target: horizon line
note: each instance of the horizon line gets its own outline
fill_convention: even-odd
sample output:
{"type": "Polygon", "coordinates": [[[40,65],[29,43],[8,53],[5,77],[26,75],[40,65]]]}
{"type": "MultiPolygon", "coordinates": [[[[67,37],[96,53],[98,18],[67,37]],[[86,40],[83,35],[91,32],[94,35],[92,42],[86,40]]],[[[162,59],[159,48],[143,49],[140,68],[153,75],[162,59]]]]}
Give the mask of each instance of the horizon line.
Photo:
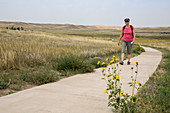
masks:
{"type": "MultiPolygon", "coordinates": [[[[82,25],[87,26],[85,25],[90,26],[103,26],[118,27],[123,27],[120,25],[105,25],[91,24],[82,24],[68,23],[62,23],[48,22],[39,22],[25,21],[19,21],[15,20],[17,21],[11,20],[0,20],[0,22],[9,22],[13,23],[11,22],[16,23],[20,23],[35,24],[41,24],[41,25],[45,24],[43,25],[47,24],[56,25],[58,24],[63,25],[61,24],[66,25],[82,25]]],[[[170,25],[166,25],[168,26],[141,26],[139,27],[139,26],[135,28],[152,28],[165,27],[170,27],[170,25]]]]}

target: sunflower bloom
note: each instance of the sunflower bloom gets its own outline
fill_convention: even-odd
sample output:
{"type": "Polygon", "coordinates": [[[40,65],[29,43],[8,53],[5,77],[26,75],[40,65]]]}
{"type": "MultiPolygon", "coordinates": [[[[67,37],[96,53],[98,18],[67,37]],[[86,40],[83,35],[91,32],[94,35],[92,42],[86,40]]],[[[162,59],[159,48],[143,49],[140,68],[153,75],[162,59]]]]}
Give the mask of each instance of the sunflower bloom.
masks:
{"type": "Polygon", "coordinates": [[[114,60],[119,61],[119,59],[117,58],[114,60]]]}
{"type": "Polygon", "coordinates": [[[120,95],[123,96],[123,91],[120,91],[120,95]]]}
{"type": "Polygon", "coordinates": [[[109,75],[105,75],[105,77],[109,77],[109,75]]]}
{"type": "Polygon", "coordinates": [[[135,82],[139,85],[140,85],[140,82],[139,81],[135,82]]]}
{"type": "Polygon", "coordinates": [[[104,69],[106,68],[101,68],[102,71],[106,70],[104,69]]]}
{"type": "Polygon", "coordinates": [[[112,59],[115,60],[115,56],[113,56],[112,59]]]}
{"type": "Polygon", "coordinates": [[[116,75],[116,79],[119,79],[119,77],[120,76],[116,75]]]}
{"type": "Polygon", "coordinates": [[[104,62],[102,63],[100,64],[103,65],[106,63],[104,62]]]}
{"type": "Polygon", "coordinates": [[[110,63],[113,63],[114,61],[115,60],[111,60],[110,63]]]}
{"type": "Polygon", "coordinates": [[[104,89],[104,93],[107,93],[107,91],[108,90],[104,89]]]}
{"type": "Polygon", "coordinates": [[[138,61],[133,62],[137,64],[138,64],[138,61]]]}

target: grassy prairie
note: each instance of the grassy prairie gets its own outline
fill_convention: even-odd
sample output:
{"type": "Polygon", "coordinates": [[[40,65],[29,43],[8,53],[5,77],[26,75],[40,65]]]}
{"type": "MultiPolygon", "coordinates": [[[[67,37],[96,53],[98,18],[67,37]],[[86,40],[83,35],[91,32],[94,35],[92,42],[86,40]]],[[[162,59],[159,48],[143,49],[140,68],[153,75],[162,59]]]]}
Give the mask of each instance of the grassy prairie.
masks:
{"type": "Polygon", "coordinates": [[[55,35],[42,32],[38,31],[30,32],[32,31],[16,31],[0,29],[0,37],[1,35],[0,42],[0,52],[1,56],[0,61],[0,68],[1,70],[12,69],[19,69],[23,67],[27,67],[39,65],[49,64],[54,61],[57,57],[64,56],[68,54],[72,54],[79,57],[83,58],[87,58],[98,56],[103,56],[107,54],[111,54],[116,51],[120,50],[120,47],[117,47],[115,42],[108,41],[104,40],[97,40],[86,37],[74,36],[55,36],[55,35]]]}
{"type": "MultiPolygon", "coordinates": [[[[12,23],[6,24],[1,23],[0,34],[0,92],[0,96],[1,96],[38,85],[56,81],[64,77],[74,74],[78,73],[91,72],[96,66],[97,59],[94,57],[104,58],[120,51],[120,47],[118,47],[116,42],[112,42],[111,40],[107,40],[99,38],[88,37],[80,36],[75,36],[59,33],[53,32],[58,28],[47,26],[52,29],[48,30],[47,28],[39,27],[33,24],[29,25],[20,25],[20,23],[12,23]],[[8,30],[4,27],[14,26],[20,26],[24,27],[25,31],[8,30]]],[[[68,31],[68,29],[64,28],[65,31],[68,31]]]]}
{"type": "MultiPolygon", "coordinates": [[[[99,59],[104,61],[108,57],[112,57],[112,55],[116,55],[120,59],[120,53],[121,47],[116,45],[121,31],[121,26],[97,26],[83,25],[61,24],[34,24],[28,23],[6,22],[0,22],[0,85],[0,96],[8,94],[38,85],[56,81],[64,77],[72,75],[78,73],[90,72],[97,67],[96,64],[99,59]],[[6,27],[12,27],[10,26],[19,27],[17,26],[24,27],[24,31],[7,30],[6,27]]],[[[136,33],[137,35],[136,40],[136,44],[141,45],[147,45],[169,49],[170,49],[170,34],[167,32],[170,31],[170,27],[164,27],[162,28],[135,28],[136,33]]],[[[140,54],[140,47],[137,45],[133,46],[133,56],[139,54],[140,54]]]]}

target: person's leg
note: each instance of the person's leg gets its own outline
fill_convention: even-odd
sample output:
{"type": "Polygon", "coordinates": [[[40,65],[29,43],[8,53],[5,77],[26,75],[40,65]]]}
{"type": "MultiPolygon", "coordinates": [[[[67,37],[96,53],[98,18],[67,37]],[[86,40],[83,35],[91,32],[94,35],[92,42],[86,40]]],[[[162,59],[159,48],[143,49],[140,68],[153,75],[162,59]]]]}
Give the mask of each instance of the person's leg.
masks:
{"type": "Polygon", "coordinates": [[[126,47],[126,42],[122,40],[122,52],[121,57],[121,61],[124,61],[124,55],[126,47]]]}
{"type": "Polygon", "coordinates": [[[122,51],[121,58],[122,63],[124,60],[124,53],[122,51]]]}
{"type": "Polygon", "coordinates": [[[126,42],[122,40],[121,45],[122,43],[122,49],[121,53],[122,51],[121,56],[121,60],[120,64],[123,65],[124,57],[125,50],[126,46],[126,42]]]}
{"type": "Polygon", "coordinates": [[[128,54],[128,62],[130,62],[131,54],[128,54]]]}
{"type": "Polygon", "coordinates": [[[132,46],[131,42],[128,42],[127,44],[127,48],[128,60],[128,61],[130,65],[130,61],[131,55],[132,46]]]}

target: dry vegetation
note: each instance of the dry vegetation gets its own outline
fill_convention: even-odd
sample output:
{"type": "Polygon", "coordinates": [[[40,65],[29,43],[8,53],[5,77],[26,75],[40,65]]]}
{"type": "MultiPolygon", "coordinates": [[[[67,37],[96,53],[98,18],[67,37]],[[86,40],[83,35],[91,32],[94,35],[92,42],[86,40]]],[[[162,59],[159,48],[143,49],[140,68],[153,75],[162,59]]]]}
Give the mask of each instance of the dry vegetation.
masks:
{"type": "MultiPolygon", "coordinates": [[[[117,41],[120,33],[121,27],[109,26],[74,25],[68,24],[34,24],[26,23],[4,22],[0,22],[0,86],[0,96],[8,94],[34,86],[44,84],[49,82],[53,82],[67,76],[77,73],[91,72],[96,66],[96,62],[99,60],[95,58],[100,56],[100,60],[113,55],[117,54],[117,57],[120,57],[120,51],[121,47],[117,45],[117,41]],[[5,29],[6,27],[10,27],[12,26],[16,27],[20,26],[24,27],[24,31],[10,30],[5,29]],[[119,54],[115,53],[119,51],[119,54]]],[[[163,33],[170,31],[170,27],[166,27],[164,28],[136,28],[135,30],[137,35],[136,39],[136,43],[142,45],[148,45],[165,48],[170,48],[170,34],[163,33]]],[[[133,55],[141,54],[139,53],[140,48],[137,44],[133,48],[133,55]]]]}
{"type": "Polygon", "coordinates": [[[91,57],[100,56],[119,50],[121,48],[114,45],[117,44],[110,41],[108,41],[99,39],[99,40],[92,39],[88,37],[74,36],[56,36],[52,34],[38,31],[14,31],[10,30],[0,29],[0,68],[1,70],[8,69],[18,69],[24,66],[32,66],[38,64],[47,64],[51,62],[58,57],[66,55],[70,53],[75,55],[79,57],[87,58],[91,57]]]}

